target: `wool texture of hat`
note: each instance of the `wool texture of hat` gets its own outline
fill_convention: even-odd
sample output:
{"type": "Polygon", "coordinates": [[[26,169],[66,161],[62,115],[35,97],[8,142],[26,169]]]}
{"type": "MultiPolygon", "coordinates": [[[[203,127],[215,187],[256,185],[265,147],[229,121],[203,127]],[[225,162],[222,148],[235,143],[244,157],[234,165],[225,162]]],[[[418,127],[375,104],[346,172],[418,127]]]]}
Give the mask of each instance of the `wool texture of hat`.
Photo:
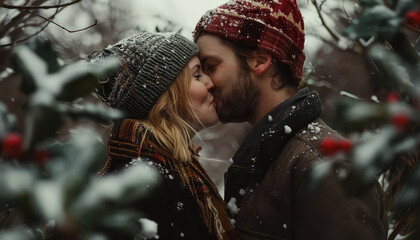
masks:
{"type": "Polygon", "coordinates": [[[304,29],[304,24],[302,16],[295,0],[232,0],[214,9],[208,11],[197,24],[193,34],[196,41],[201,34],[207,33],[214,34],[230,41],[236,44],[240,44],[255,50],[260,49],[268,51],[279,61],[288,64],[295,75],[296,79],[301,79],[303,66],[305,59],[305,55],[303,51],[305,38],[304,29]]]}
{"type": "Polygon", "coordinates": [[[108,105],[114,108],[121,110],[126,116],[126,118],[145,119],[153,106],[192,57],[198,53],[198,47],[192,42],[178,33],[150,33],[142,32],[122,40],[117,43],[102,50],[91,53],[88,58],[90,62],[100,61],[111,56],[117,57],[120,61],[120,67],[107,74],[105,78],[101,79],[99,85],[96,90],[98,97],[108,105]]]}

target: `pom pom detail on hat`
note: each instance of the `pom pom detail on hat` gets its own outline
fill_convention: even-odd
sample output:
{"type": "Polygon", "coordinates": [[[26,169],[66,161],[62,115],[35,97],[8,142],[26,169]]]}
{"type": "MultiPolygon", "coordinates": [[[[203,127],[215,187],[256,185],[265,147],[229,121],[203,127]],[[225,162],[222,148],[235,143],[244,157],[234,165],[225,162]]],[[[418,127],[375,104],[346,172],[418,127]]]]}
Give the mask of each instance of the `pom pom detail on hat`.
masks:
{"type": "Polygon", "coordinates": [[[214,34],[218,36],[238,44],[241,44],[255,50],[260,49],[270,52],[276,59],[289,65],[296,78],[300,79],[302,76],[302,70],[305,59],[305,55],[303,51],[305,38],[304,29],[304,24],[302,16],[295,0],[232,0],[214,9],[209,11],[203,16],[196,26],[194,33],[194,39],[197,40],[200,35],[206,33],[214,34]]]}
{"type": "Polygon", "coordinates": [[[152,33],[142,32],[122,40],[98,52],[90,53],[89,60],[98,61],[110,56],[117,56],[120,60],[120,67],[106,75],[105,79],[101,79],[96,91],[99,98],[111,107],[119,109],[125,114],[127,118],[145,119],[152,108],[157,101],[192,57],[198,53],[198,46],[178,33],[152,33]],[[96,54],[93,59],[92,54],[96,54]]]}

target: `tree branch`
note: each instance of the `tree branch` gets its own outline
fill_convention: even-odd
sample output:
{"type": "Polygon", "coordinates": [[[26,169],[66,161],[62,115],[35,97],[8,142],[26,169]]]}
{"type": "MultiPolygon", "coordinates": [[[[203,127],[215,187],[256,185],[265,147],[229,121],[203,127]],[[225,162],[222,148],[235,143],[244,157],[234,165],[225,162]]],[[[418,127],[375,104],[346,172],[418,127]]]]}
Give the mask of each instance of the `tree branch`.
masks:
{"type": "Polygon", "coordinates": [[[333,32],[327,25],[321,13],[321,8],[325,1],[326,0],[322,1],[321,5],[318,5],[317,1],[315,0],[311,0],[315,7],[319,17],[322,23],[322,24],[329,33],[333,38],[334,40],[338,42],[340,39],[340,37],[333,32]]]}
{"type": "Polygon", "coordinates": [[[0,45],[0,47],[7,47],[15,45],[15,44],[23,42],[34,36],[38,35],[41,32],[48,26],[50,22],[47,22],[42,28],[33,34],[26,37],[22,39],[16,41],[10,42],[12,43],[0,45]]]}
{"type": "Polygon", "coordinates": [[[53,24],[57,26],[70,33],[73,33],[82,31],[90,28],[96,25],[97,25],[97,19],[95,19],[94,23],[87,27],[81,29],[75,30],[70,30],[61,25],[57,23],[52,20],[54,18],[55,14],[51,17],[50,18],[46,18],[38,14],[27,11],[31,14],[41,18],[48,22],[53,24]]]}
{"type": "MultiPolygon", "coordinates": [[[[26,16],[26,12],[20,12],[19,14],[12,19],[11,18],[10,22],[5,25],[1,27],[0,32],[0,38],[4,37],[12,27],[16,26],[21,23],[21,22],[27,20],[23,18],[27,17],[26,16]]],[[[26,5],[27,6],[29,6],[33,4],[34,0],[30,0],[26,5]]],[[[0,5],[1,7],[4,3],[4,0],[0,0],[0,5]]],[[[41,5],[43,3],[42,1],[41,5]]]]}
{"type": "Polygon", "coordinates": [[[8,9],[17,9],[26,10],[43,9],[47,9],[65,7],[71,5],[72,5],[81,1],[83,0],[75,0],[75,1],[63,4],[54,5],[46,6],[17,6],[5,4],[0,5],[0,7],[8,9]]]}
{"type": "MultiPolygon", "coordinates": [[[[12,43],[0,45],[0,47],[5,47],[12,46],[18,43],[23,42],[34,36],[38,35],[41,32],[48,26],[50,22],[46,21],[48,22],[39,30],[33,34],[26,37],[22,39],[15,41],[10,42],[12,43]]],[[[53,19],[63,8],[59,9],[58,7],[55,12],[50,18],[53,19]]],[[[27,10],[27,12],[31,14],[32,13],[27,10]]],[[[33,2],[31,2],[27,4],[31,4],[33,2]]],[[[41,22],[40,25],[42,24],[41,22]]],[[[60,1],[61,3],[61,0],[60,1]]]]}

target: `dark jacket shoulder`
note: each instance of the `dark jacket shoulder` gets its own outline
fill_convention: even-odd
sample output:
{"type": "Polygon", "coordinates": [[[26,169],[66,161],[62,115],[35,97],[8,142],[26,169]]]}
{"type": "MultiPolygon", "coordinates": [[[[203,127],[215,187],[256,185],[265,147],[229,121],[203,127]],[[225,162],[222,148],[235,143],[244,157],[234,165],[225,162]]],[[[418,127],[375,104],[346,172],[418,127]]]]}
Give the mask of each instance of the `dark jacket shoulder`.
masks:
{"type": "Polygon", "coordinates": [[[308,178],[308,173],[316,163],[326,160],[320,151],[321,142],[328,136],[342,138],[338,133],[326,125],[319,117],[320,104],[318,95],[301,90],[295,97],[273,109],[269,114],[270,121],[261,120],[249,137],[248,147],[254,145],[259,146],[252,149],[241,146],[242,152],[235,154],[234,164],[228,169],[226,180],[226,201],[237,205],[233,208],[236,214],[235,218],[236,222],[235,226],[242,239],[379,239],[386,239],[387,233],[387,219],[384,202],[384,195],[379,183],[367,191],[365,195],[356,198],[347,196],[335,171],[341,169],[346,169],[351,166],[349,162],[343,162],[326,177],[315,191],[307,192],[302,190],[304,183],[308,178]]]}

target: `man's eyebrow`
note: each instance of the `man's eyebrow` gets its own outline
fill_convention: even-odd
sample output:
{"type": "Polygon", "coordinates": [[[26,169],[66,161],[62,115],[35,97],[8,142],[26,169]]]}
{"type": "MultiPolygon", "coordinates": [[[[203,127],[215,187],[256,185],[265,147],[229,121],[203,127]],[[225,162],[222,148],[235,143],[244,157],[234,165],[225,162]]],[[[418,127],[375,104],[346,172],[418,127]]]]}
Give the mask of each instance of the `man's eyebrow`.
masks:
{"type": "Polygon", "coordinates": [[[216,55],[207,55],[203,57],[201,57],[199,56],[200,61],[202,64],[206,63],[209,59],[213,60],[220,61],[221,58],[216,55]]]}

